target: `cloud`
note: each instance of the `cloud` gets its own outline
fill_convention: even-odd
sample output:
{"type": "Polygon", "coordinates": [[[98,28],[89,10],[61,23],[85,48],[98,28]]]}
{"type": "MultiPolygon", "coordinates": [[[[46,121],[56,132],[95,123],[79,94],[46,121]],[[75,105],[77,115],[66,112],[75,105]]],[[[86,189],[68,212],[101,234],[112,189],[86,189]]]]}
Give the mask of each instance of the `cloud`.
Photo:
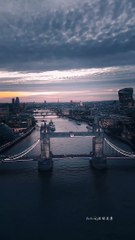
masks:
{"type": "Polygon", "coordinates": [[[46,91],[50,92],[55,91],[64,91],[66,88],[66,91],[81,90],[85,91],[88,89],[95,88],[97,85],[103,89],[107,87],[111,88],[115,85],[128,84],[134,85],[135,70],[134,66],[119,66],[115,67],[93,68],[88,68],[60,70],[45,71],[35,72],[30,72],[22,71],[24,72],[6,71],[0,71],[0,87],[1,91],[5,91],[9,90],[12,91],[39,92],[46,91]]]}
{"type": "Polygon", "coordinates": [[[66,3],[62,0],[54,1],[55,0],[47,1],[42,0],[38,1],[34,0],[24,1],[7,0],[5,1],[0,1],[1,6],[0,13],[0,59],[8,61],[17,57],[17,59],[27,59],[28,61],[32,59],[39,59],[51,56],[62,57],[85,57],[89,58],[93,56],[99,56],[121,52],[135,51],[134,39],[135,37],[135,5],[133,0],[94,0],[81,2],[76,0],[73,5],[71,0],[66,3]]]}

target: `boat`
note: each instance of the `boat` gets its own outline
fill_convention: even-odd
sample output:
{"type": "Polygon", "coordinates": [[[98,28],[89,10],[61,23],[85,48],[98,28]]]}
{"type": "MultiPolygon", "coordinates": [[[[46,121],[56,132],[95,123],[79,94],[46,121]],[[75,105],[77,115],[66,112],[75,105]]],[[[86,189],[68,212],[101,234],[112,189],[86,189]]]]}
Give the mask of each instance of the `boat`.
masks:
{"type": "Polygon", "coordinates": [[[55,131],[55,129],[56,131],[55,126],[52,120],[51,120],[48,125],[49,127],[50,132],[51,131],[55,131]]]}
{"type": "Polygon", "coordinates": [[[49,125],[54,125],[53,121],[51,120],[50,119],[49,125]]]}
{"type": "Polygon", "coordinates": [[[69,132],[70,136],[70,137],[74,137],[74,133],[73,132],[69,132]]]}
{"type": "Polygon", "coordinates": [[[55,131],[55,129],[56,131],[55,126],[50,126],[50,131],[55,131]]]}
{"type": "Polygon", "coordinates": [[[93,126],[93,123],[89,122],[88,124],[89,126],[93,126]]]}
{"type": "Polygon", "coordinates": [[[85,127],[89,130],[92,130],[92,127],[88,125],[88,126],[85,127]]]}

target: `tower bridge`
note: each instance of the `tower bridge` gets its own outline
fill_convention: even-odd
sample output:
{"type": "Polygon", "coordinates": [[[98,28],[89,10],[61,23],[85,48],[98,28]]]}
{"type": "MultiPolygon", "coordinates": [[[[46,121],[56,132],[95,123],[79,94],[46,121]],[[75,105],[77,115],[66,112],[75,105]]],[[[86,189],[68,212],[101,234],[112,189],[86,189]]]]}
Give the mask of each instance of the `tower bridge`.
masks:
{"type": "Polygon", "coordinates": [[[36,141],[29,147],[20,153],[16,154],[17,155],[9,156],[1,155],[0,166],[0,170],[2,165],[7,164],[18,162],[31,161],[37,161],[38,163],[38,170],[40,171],[44,171],[52,169],[53,165],[53,158],[75,157],[89,157],[90,161],[92,167],[99,169],[107,168],[106,167],[108,158],[109,159],[130,159],[135,159],[135,153],[133,152],[128,152],[124,150],[113,144],[110,140],[106,138],[103,132],[99,128],[97,131],[89,132],[51,132],[46,122],[44,122],[40,129],[40,137],[41,138],[36,141]],[[51,152],[50,145],[50,139],[53,138],[70,138],[87,137],[91,137],[92,139],[92,146],[89,154],[63,154],[55,155],[51,152]],[[31,156],[27,157],[27,154],[33,150],[40,142],[41,153],[40,156],[31,156]]]}

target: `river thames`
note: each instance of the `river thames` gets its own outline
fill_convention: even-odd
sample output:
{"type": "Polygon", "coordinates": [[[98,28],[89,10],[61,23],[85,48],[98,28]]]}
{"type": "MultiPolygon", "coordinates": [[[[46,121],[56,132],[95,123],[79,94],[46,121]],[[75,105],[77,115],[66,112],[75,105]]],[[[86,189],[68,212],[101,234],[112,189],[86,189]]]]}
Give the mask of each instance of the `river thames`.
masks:
{"type": "MultiPolygon", "coordinates": [[[[17,240],[70,239],[75,239],[83,240],[87,239],[98,240],[121,240],[133,239],[135,232],[134,228],[135,210],[135,190],[134,186],[135,178],[135,165],[134,161],[123,163],[108,164],[107,170],[95,170],[90,167],[89,158],[65,158],[61,159],[54,159],[53,169],[50,174],[39,174],[36,165],[21,170],[2,173],[0,175],[0,187],[1,191],[0,204],[0,239],[5,240],[13,239],[17,240]]],[[[75,154],[89,153],[92,139],[81,137],[80,138],[60,139],[51,139],[51,151],[55,154],[66,154],[70,153],[75,154]]],[[[54,122],[56,127],[56,131],[60,132],[75,131],[87,131],[86,124],[77,125],[75,121],[69,121],[68,119],[58,118],[53,116],[46,118],[48,122],[51,118],[54,122]]],[[[12,155],[22,151],[29,146],[39,138],[39,128],[37,127],[31,134],[9,150],[7,153],[12,155]]],[[[37,156],[40,154],[40,144],[30,154],[37,156]]],[[[41,122],[37,123],[40,127],[41,122]]]]}

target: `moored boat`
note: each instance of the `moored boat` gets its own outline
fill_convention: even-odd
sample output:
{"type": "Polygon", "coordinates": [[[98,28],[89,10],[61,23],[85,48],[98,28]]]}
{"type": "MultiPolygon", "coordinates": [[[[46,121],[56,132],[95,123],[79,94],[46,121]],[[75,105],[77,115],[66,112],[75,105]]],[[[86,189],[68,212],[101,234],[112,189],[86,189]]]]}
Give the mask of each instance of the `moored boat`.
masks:
{"type": "Polygon", "coordinates": [[[55,129],[56,131],[55,126],[52,120],[51,120],[48,125],[49,127],[50,132],[51,131],[55,131],[55,129]]]}

